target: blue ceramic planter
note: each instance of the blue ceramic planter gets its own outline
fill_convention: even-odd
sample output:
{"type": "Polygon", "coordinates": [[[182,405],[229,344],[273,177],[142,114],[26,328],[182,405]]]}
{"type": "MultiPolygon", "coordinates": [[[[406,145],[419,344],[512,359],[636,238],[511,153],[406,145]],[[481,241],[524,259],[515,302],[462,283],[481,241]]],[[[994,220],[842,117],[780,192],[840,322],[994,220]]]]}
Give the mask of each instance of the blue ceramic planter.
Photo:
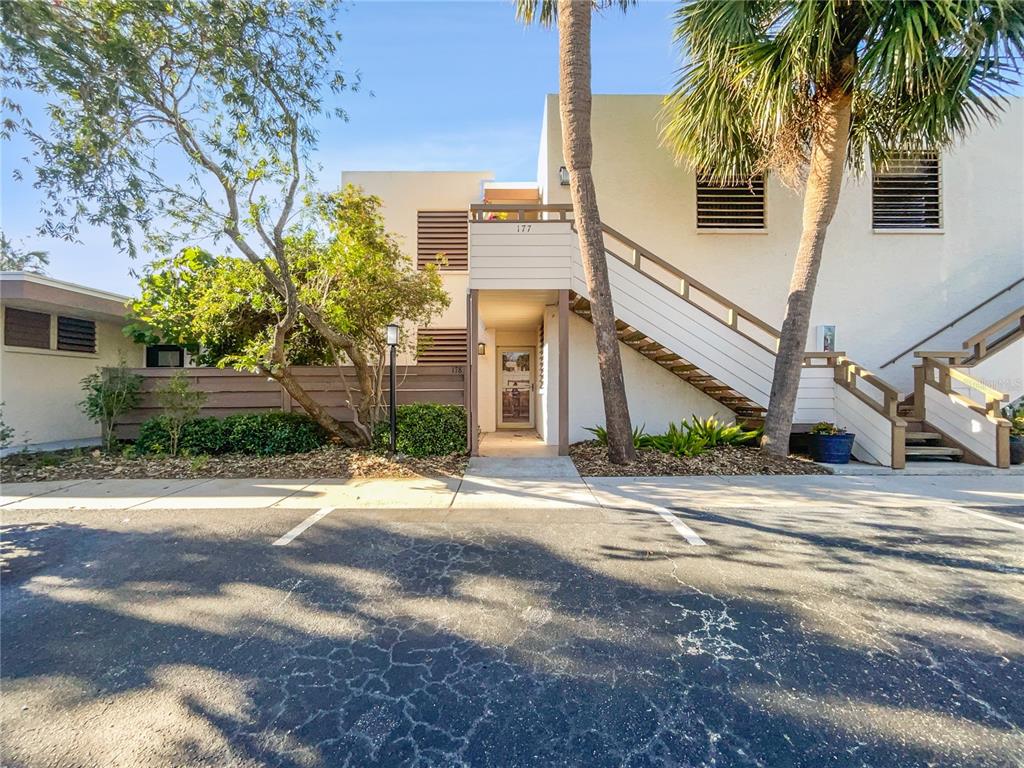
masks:
{"type": "Polygon", "coordinates": [[[813,434],[810,438],[809,447],[812,459],[818,462],[833,464],[845,464],[849,463],[855,435],[851,433],[845,433],[836,435],[813,434]]]}

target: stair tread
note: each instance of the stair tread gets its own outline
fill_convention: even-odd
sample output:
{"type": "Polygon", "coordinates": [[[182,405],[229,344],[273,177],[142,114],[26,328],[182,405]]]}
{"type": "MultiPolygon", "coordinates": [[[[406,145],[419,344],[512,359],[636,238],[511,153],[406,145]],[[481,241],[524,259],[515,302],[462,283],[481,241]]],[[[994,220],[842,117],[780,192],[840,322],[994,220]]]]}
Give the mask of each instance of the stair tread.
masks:
{"type": "Polygon", "coordinates": [[[905,450],[906,456],[955,456],[959,457],[963,455],[963,451],[959,448],[944,446],[907,446],[905,450]]]}
{"type": "Polygon", "coordinates": [[[925,441],[935,441],[941,439],[941,435],[938,433],[930,431],[905,431],[905,440],[910,441],[922,440],[925,441]]]}

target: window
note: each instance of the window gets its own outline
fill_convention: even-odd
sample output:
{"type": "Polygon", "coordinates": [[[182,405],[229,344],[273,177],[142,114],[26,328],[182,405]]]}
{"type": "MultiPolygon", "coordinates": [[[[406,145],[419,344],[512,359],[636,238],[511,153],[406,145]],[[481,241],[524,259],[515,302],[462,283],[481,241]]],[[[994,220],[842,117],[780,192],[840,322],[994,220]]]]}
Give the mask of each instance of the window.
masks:
{"type": "Polygon", "coordinates": [[[40,349],[50,349],[50,327],[51,319],[50,314],[6,307],[4,317],[4,343],[8,346],[26,347],[40,349]]]}
{"type": "Polygon", "coordinates": [[[874,230],[940,229],[942,224],[941,207],[941,170],[937,152],[907,152],[894,155],[883,165],[874,167],[872,177],[872,226],[874,230]]]}
{"type": "Polygon", "coordinates": [[[713,181],[706,177],[698,176],[696,182],[697,216],[697,229],[760,230],[765,229],[765,192],[764,175],[759,175],[747,181],[725,182],[713,181]]]}
{"type": "Polygon", "coordinates": [[[454,211],[419,211],[417,217],[417,265],[421,270],[428,264],[436,263],[442,271],[467,271],[469,242],[468,229],[468,217],[466,209],[454,211]],[[444,254],[444,260],[438,258],[439,254],[444,254]]]}
{"type": "Polygon", "coordinates": [[[417,363],[423,365],[447,365],[460,366],[466,364],[468,338],[466,329],[444,329],[420,328],[417,337],[417,363]]]}
{"type": "Polygon", "coordinates": [[[162,367],[177,368],[184,367],[184,349],[176,345],[151,345],[146,348],[146,367],[162,367]]]}
{"type": "Polygon", "coordinates": [[[63,316],[57,316],[57,350],[87,353],[96,353],[96,330],[95,321],[63,316]]]}

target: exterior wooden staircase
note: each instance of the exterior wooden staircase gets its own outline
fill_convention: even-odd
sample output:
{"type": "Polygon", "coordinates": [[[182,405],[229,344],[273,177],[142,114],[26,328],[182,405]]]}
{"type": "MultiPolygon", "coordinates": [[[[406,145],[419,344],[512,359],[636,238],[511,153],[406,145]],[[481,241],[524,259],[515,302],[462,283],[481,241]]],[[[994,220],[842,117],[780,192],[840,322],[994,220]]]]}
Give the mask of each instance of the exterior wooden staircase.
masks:
{"type": "MultiPolygon", "coordinates": [[[[763,426],[765,410],[724,382],[717,379],[672,351],[658,341],[620,320],[616,320],[617,336],[621,342],[699,390],[735,413],[738,421],[750,427],[763,426]]],[[[572,291],[570,295],[570,310],[580,317],[592,323],[591,305],[588,299],[572,291]]]]}
{"type": "Polygon", "coordinates": [[[906,419],[905,446],[905,460],[910,461],[961,461],[963,457],[963,450],[950,444],[947,438],[925,422],[916,417],[916,410],[911,402],[904,401],[898,408],[898,415],[906,419]]]}

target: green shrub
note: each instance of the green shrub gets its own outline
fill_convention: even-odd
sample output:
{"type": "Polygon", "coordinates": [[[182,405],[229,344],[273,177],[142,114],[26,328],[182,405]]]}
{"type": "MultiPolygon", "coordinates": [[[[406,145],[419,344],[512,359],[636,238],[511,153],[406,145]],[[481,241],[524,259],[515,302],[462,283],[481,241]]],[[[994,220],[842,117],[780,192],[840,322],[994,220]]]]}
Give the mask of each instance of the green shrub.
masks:
{"type": "MultiPolygon", "coordinates": [[[[726,445],[740,445],[751,442],[761,435],[761,430],[747,430],[734,423],[725,424],[713,416],[703,419],[691,415],[692,422],[684,420],[678,424],[670,423],[667,432],[662,435],[648,435],[643,426],[633,429],[633,445],[639,449],[651,448],[682,457],[690,457],[698,455],[708,449],[726,445]]],[[[601,445],[607,445],[607,430],[603,427],[597,426],[585,429],[595,435],[596,441],[601,445]]]]}
{"type": "Polygon", "coordinates": [[[659,451],[681,457],[693,457],[702,454],[707,446],[706,440],[702,438],[690,427],[685,420],[678,426],[674,423],[670,423],[667,432],[662,435],[652,436],[650,442],[651,446],[659,451]]]}
{"type": "MultiPolygon", "coordinates": [[[[632,437],[634,447],[638,449],[643,448],[650,447],[650,440],[651,436],[646,433],[645,429],[645,425],[633,428],[632,437]]],[[[601,426],[583,428],[587,431],[595,435],[595,438],[599,445],[607,446],[608,442],[608,436],[607,429],[601,426]]]]}
{"type": "MultiPolygon", "coordinates": [[[[466,412],[462,406],[424,403],[417,403],[397,406],[397,436],[396,445],[398,453],[417,457],[466,452],[466,412]]],[[[381,450],[389,449],[390,425],[386,419],[376,425],[374,433],[374,446],[381,450]]]]}
{"type": "Polygon", "coordinates": [[[189,421],[184,425],[180,440],[180,450],[192,456],[207,455],[215,455],[226,452],[228,448],[223,422],[215,417],[207,417],[189,421]]]}
{"type": "Polygon", "coordinates": [[[77,405],[90,420],[100,425],[105,449],[111,451],[117,442],[116,427],[119,419],[137,406],[141,396],[142,377],[132,373],[128,370],[126,361],[122,357],[117,367],[107,368],[97,368],[95,372],[84,377],[80,383],[85,398],[77,405]]]}
{"type": "MultiPolygon", "coordinates": [[[[179,443],[179,451],[191,456],[216,455],[230,452],[257,455],[270,455],[307,452],[326,443],[326,434],[318,424],[304,414],[272,412],[233,415],[221,420],[212,417],[191,420],[183,426],[179,443]]],[[[146,453],[170,453],[172,441],[167,418],[159,415],[141,424],[139,437],[136,444],[139,451],[146,453]]]]}
{"type": "Polygon", "coordinates": [[[749,442],[761,436],[762,430],[745,430],[739,425],[734,423],[726,424],[720,421],[716,417],[712,416],[702,420],[692,415],[692,425],[684,421],[683,424],[696,434],[699,439],[703,440],[709,449],[723,445],[740,445],[749,442]]]}
{"type": "Polygon", "coordinates": [[[0,402],[0,448],[6,448],[12,443],[15,433],[15,429],[6,423],[3,418],[3,410],[4,403],[0,402]]]}
{"type": "MultiPolygon", "coordinates": [[[[201,455],[214,455],[226,452],[228,448],[223,422],[213,417],[207,417],[186,422],[181,429],[178,448],[179,452],[194,456],[201,455]]],[[[156,416],[141,424],[136,446],[137,450],[142,453],[163,453],[172,454],[172,437],[167,416],[156,416]]]]}
{"type": "Polygon", "coordinates": [[[158,416],[144,421],[140,426],[139,435],[136,441],[136,447],[139,453],[154,453],[159,454],[168,453],[170,449],[170,437],[165,423],[162,417],[158,416]]]}
{"type": "Polygon", "coordinates": [[[228,451],[256,455],[271,455],[307,452],[322,446],[327,441],[327,434],[314,420],[305,414],[271,412],[266,413],[240,414],[229,416],[222,423],[228,451]]]}
{"type": "Polygon", "coordinates": [[[184,431],[189,424],[194,422],[207,397],[205,393],[192,387],[187,374],[183,371],[178,371],[161,387],[156,392],[156,397],[163,410],[162,419],[167,430],[170,442],[169,453],[175,457],[180,450],[185,450],[184,431]]]}

